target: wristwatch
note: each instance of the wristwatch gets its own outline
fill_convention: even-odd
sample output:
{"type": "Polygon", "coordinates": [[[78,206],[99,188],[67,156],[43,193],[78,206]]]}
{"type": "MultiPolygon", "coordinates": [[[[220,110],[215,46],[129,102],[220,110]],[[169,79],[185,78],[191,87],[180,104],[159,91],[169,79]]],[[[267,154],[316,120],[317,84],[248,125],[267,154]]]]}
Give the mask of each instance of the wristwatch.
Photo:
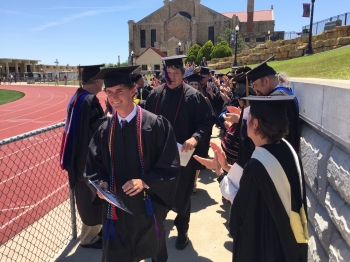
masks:
{"type": "Polygon", "coordinates": [[[219,184],[220,184],[222,180],[227,174],[227,172],[223,172],[220,176],[217,177],[217,180],[219,184]]]}

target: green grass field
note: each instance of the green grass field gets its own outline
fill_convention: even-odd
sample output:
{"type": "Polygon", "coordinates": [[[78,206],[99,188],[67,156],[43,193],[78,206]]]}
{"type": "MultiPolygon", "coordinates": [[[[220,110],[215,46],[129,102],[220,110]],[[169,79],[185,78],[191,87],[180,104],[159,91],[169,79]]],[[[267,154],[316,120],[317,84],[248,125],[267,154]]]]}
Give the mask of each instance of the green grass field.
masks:
{"type": "Polygon", "coordinates": [[[16,91],[6,90],[0,90],[0,105],[8,103],[19,99],[23,97],[24,95],[24,93],[16,91]]]}
{"type": "MultiPolygon", "coordinates": [[[[275,61],[267,63],[274,68],[278,72],[285,72],[289,77],[311,78],[334,79],[350,80],[350,48],[344,48],[335,50],[303,57],[280,61],[275,61]]],[[[232,69],[223,69],[222,72],[226,73],[232,69]]],[[[249,67],[253,68],[257,65],[249,65],[249,67]]]]}

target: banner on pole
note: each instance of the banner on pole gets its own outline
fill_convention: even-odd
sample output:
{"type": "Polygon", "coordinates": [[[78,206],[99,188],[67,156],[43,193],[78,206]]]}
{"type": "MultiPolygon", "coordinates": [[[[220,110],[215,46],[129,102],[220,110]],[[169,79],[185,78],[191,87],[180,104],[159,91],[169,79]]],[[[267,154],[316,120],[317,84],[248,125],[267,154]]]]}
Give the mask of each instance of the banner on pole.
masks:
{"type": "Polygon", "coordinates": [[[310,3],[304,3],[303,6],[303,13],[302,17],[310,17],[310,3]]]}

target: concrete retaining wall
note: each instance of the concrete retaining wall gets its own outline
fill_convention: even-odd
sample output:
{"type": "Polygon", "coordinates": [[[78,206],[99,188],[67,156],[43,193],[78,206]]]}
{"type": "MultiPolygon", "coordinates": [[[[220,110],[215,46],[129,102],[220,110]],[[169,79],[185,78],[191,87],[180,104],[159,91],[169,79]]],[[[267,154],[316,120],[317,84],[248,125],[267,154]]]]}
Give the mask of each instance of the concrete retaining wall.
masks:
{"type": "Polygon", "coordinates": [[[301,117],[307,122],[302,126],[301,149],[301,157],[304,169],[306,183],[310,241],[309,242],[309,261],[350,261],[350,102],[350,81],[335,82],[331,81],[309,80],[307,84],[302,80],[293,80],[291,86],[299,100],[301,117]]]}

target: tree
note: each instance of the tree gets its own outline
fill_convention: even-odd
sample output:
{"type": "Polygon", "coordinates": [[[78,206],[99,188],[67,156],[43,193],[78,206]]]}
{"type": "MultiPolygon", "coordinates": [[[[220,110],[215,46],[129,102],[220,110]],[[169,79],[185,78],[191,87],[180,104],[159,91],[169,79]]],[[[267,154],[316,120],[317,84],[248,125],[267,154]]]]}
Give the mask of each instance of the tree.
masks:
{"type": "Polygon", "coordinates": [[[211,40],[208,40],[201,48],[199,51],[197,55],[197,59],[198,63],[202,60],[202,57],[206,57],[206,60],[211,60],[211,56],[210,55],[214,48],[214,46],[211,40]]]}
{"type": "MultiPolygon", "coordinates": [[[[233,42],[231,36],[236,33],[234,29],[228,28],[226,28],[223,33],[218,36],[218,39],[220,42],[225,41],[229,46],[233,51],[235,47],[235,42],[233,42]]],[[[238,49],[238,53],[245,48],[246,45],[242,36],[238,33],[238,40],[237,45],[238,49]]]]}
{"type": "Polygon", "coordinates": [[[192,46],[191,47],[186,54],[187,58],[185,59],[185,63],[189,62],[190,63],[195,62],[197,65],[197,56],[200,49],[201,48],[200,45],[196,44],[192,46]]]}
{"type": "Polygon", "coordinates": [[[226,41],[221,41],[216,45],[211,53],[211,58],[217,58],[228,57],[233,55],[233,53],[231,49],[226,41]]]}
{"type": "Polygon", "coordinates": [[[115,63],[117,64],[109,63],[105,63],[105,64],[104,68],[117,67],[129,66],[128,65],[128,60],[124,61],[126,62],[120,63],[115,63]]]}

